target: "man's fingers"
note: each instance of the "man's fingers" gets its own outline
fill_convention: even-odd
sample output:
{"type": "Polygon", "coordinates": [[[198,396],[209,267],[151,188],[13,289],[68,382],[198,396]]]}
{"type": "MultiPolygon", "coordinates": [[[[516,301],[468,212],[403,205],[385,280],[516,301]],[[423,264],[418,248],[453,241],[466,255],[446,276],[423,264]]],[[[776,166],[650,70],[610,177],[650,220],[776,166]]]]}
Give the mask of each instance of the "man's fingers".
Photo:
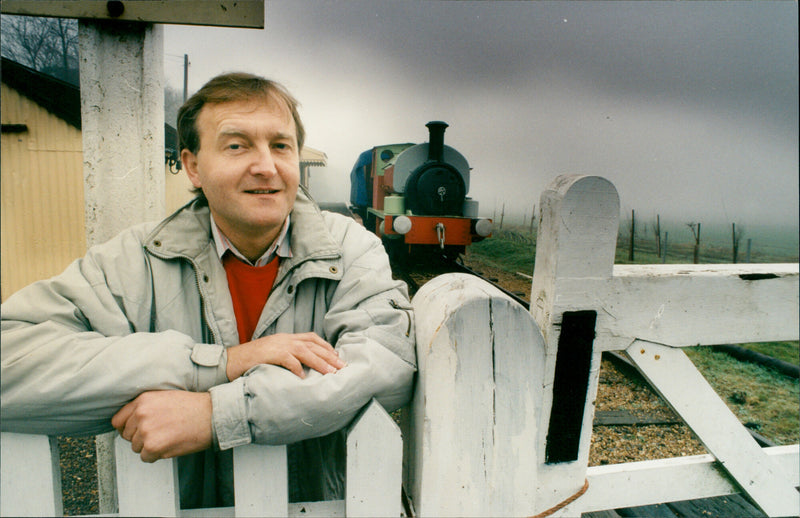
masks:
{"type": "Polygon", "coordinates": [[[295,334],[285,333],[272,335],[260,338],[251,342],[228,348],[227,353],[228,361],[226,372],[228,379],[232,381],[254,366],[260,364],[270,364],[282,366],[301,378],[305,378],[303,369],[304,365],[323,374],[333,373],[346,366],[332,345],[313,332],[295,334]]]}
{"type": "Polygon", "coordinates": [[[133,402],[131,402],[122,407],[112,418],[111,421],[112,426],[119,431],[123,428],[130,417],[133,411],[133,402]]]}

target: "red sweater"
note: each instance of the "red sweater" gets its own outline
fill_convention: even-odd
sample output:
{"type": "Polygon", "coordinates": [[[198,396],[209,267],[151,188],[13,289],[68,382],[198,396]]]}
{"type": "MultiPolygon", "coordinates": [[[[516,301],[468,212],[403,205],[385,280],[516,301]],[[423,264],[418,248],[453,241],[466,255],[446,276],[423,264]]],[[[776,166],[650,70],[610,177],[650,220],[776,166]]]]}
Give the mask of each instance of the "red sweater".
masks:
{"type": "Polygon", "coordinates": [[[279,260],[277,256],[267,265],[260,267],[254,267],[238,259],[232,253],[228,253],[223,256],[223,264],[226,272],[236,320],[240,344],[251,340],[260,316],[273,285],[278,272],[279,260]]]}

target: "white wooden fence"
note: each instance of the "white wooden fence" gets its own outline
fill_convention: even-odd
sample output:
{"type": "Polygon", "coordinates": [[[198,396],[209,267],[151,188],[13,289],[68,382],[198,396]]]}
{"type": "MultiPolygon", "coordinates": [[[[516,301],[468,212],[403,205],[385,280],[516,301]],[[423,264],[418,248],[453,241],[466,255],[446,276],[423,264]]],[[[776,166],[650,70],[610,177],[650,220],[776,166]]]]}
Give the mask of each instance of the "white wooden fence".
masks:
{"type": "MultiPolygon", "coordinates": [[[[118,516],[232,516],[277,517],[292,516],[315,517],[360,516],[364,517],[401,516],[401,498],[402,444],[399,427],[374,399],[356,418],[347,433],[346,492],[344,500],[300,503],[288,503],[288,484],[286,446],[248,445],[234,448],[235,507],[180,511],[176,461],[172,459],[146,464],[131,450],[130,443],[118,437],[115,444],[118,516]]],[[[33,435],[2,433],[2,489],[0,493],[0,513],[4,516],[57,516],[62,514],[61,479],[57,453],[54,448],[55,438],[33,435]]]]}
{"type": "MultiPolygon", "coordinates": [[[[235,449],[236,508],[178,511],[174,461],[141,464],[124,441],[116,445],[119,515],[399,516],[404,513],[400,498],[401,473],[415,513],[421,516],[528,516],[551,510],[554,516],[579,516],[582,512],[743,493],[770,517],[800,515],[800,463],[797,445],[761,449],[681,350],[687,346],[799,339],[798,265],[681,265],[613,266],[619,213],[618,195],[612,184],[600,177],[567,176],[557,178],[543,194],[530,313],[489,284],[467,275],[447,274],[428,282],[415,296],[419,373],[413,402],[404,414],[403,441],[392,419],[373,401],[350,428],[347,445],[347,493],[345,501],[287,504],[286,448],[251,445],[235,449]],[[588,456],[602,351],[623,351],[702,441],[710,454],[588,468],[588,456]]],[[[59,479],[48,438],[2,434],[2,515],[47,515],[60,513],[59,479]]]]}

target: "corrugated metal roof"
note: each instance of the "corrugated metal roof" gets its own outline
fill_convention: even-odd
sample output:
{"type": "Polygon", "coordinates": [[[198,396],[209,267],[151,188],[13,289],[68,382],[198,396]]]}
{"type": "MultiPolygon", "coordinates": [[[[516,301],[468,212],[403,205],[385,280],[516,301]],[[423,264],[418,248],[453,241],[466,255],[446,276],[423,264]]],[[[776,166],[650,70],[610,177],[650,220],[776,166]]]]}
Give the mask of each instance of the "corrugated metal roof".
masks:
{"type": "Polygon", "coordinates": [[[304,146],[301,153],[300,159],[301,165],[314,166],[322,167],[327,165],[327,155],[323,152],[310,147],[304,146]]]}

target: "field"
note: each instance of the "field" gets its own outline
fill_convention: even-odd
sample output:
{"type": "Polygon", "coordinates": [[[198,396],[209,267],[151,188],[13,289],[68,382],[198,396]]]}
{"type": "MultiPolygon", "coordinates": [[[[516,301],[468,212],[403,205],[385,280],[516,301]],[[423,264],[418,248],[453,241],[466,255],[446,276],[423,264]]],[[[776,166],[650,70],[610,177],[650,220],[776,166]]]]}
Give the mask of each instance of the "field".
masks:
{"type": "MultiPolygon", "coordinates": [[[[798,380],[778,374],[763,366],[742,362],[709,347],[695,347],[687,350],[688,355],[721,397],[745,425],[777,444],[796,443],[800,434],[798,403],[800,396],[798,380]]],[[[467,263],[480,264],[493,271],[491,275],[507,282],[517,276],[515,291],[524,296],[529,295],[530,279],[523,276],[533,273],[535,250],[535,234],[523,227],[506,227],[491,238],[472,246],[467,255],[467,263]]],[[[659,263],[664,260],[657,256],[654,236],[642,236],[635,238],[634,261],[629,260],[629,239],[619,237],[616,258],[618,264],[646,264],[659,263]]],[[[770,247],[752,248],[750,261],[765,263],[798,262],[796,239],[793,235],[783,244],[772,235],[770,247]]],[[[740,345],[747,348],[796,365],[800,360],[800,348],[797,341],[740,345]]],[[[701,239],[700,263],[730,263],[732,252],[730,247],[719,241],[704,246],[701,239]]],[[[689,243],[669,244],[666,262],[676,264],[693,263],[693,245],[689,243]]]]}

